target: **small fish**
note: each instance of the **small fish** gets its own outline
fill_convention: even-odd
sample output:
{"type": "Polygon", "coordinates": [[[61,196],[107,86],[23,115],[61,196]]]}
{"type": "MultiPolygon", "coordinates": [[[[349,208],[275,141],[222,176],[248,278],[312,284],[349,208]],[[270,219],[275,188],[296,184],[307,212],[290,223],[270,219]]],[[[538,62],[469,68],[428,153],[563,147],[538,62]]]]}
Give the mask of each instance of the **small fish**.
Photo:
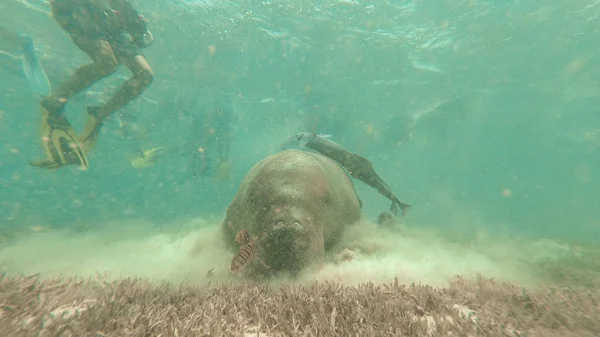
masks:
{"type": "Polygon", "coordinates": [[[253,259],[255,255],[256,245],[256,240],[253,240],[252,242],[242,246],[233,258],[231,264],[231,272],[237,272],[249,263],[253,259]]]}
{"type": "Polygon", "coordinates": [[[250,237],[248,231],[245,229],[243,229],[238,232],[235,237],[235,241],[241,245],[245,245],[249,243],[250,241],[250,237]]]}
{"type": "MultiPolygon", "coordinates": [[[[258,237],[251,237],[246,229],[242,229],[236,234],[235,241],[240,243],[241,247],[233,258],[231,264],[231,271],[235,273],[251,262],[256,256],[255,255],[258,237]]],[[[263,261],[259,258],[257,258],[260,263],[266,268],[269,269],[270,267],[263,261]]]]}

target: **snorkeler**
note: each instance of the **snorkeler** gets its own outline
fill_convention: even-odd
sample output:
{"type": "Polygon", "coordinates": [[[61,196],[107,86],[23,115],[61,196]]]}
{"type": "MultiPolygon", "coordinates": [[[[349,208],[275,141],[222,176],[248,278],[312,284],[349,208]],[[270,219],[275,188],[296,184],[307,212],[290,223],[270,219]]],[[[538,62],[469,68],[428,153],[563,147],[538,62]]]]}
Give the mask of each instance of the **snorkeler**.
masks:
{"type": "Polygon", "coordinates": [[[18,52],[21,55],[14,55],[9,52],[4,51],[0,51],[0,68],[13,73],[18,76],[24,76],[33,92],[39,95],[44,96],[49,94],[51,90],[51,86],[45,71],[35,51],[33,40],[29,35],[23,34],[18,34],[10,31],[4,27],[0,25],[0,40],[7,43],[12,53],[18,52]]]}
{"type": "MultiPolygon", "coordinates": [[[[183,180],[186,181],[190,178],[199,177],[211,177],[219,181],[228,180],[230,176],[230,160],[229,155],[233,129],[234,111],[228,98],[221,99],[208,104],[206,108],[196,112],[198,106],[194,103],[190,107],[178,106],[177,111],[186,114],[194,113],[190,118],[191,131],[186,142],[174,146],[164,147],[144,148],[137,143],[134,147],[134,155],[130,160],[131,167],[138,169],[144,169],[154,166],[158,160],[165,157],[178,158],[184,157],[189,159],[183,180]]],[[[128,132],[129,127],[125,125],[124,131],[128,132]]],[[[140,134],[140,130],[138,125],[136,133],[140,134]]]]}
{"type": "Polygon", "coordinates": [[[52,169],[66,165],[79,164],[84,167],[88,167],[87,153],[93,148],[105,119],[143,93],[153,81],[154,74],[140,50],[153,43],[153,38],[147,27],[148,21],[138,13],[129,0],[50,0],[53,18],[70,36],[75,45],[89,56],[93,62],[78,68],[65,82],[42,101],[42,128],[41,133],[42,143],[48,158],[31,164],[35,166],[52,169]],[[75,133],[65,115],[65,106],[71,97],[100,80],[114,73],[121,64],[127,66],[133,74],[122,86],[113,97],[101,106],[91,106],[87,108],[88,116],[83,132],[79,135],[75,133]]]}
{"type": "Polygon", "coordinates": [[[230,172],[230,162],[229,157],[230,147],[233,125],[233,110],[229,101],[225,100],[219,100],[210,108],[204,113],[199,114],[193,117],[192,126],[192,131],[189,137],[185,148],[191,156],[187,171],[189,176],[207,176],[211,175],[218,180],[228,180],[230,172]],[[216,160],[216,168],[212,165],[216,160]]]}

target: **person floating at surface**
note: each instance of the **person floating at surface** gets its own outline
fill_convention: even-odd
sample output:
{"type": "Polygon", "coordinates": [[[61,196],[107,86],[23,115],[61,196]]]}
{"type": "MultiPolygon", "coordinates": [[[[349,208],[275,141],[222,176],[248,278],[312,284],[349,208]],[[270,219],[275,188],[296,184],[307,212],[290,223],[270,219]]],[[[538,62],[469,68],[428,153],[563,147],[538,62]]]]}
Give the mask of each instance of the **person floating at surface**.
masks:
{"type": "Polygon", "coordinates": [[[41,102],[42,126],[41,134],[42,142],[47,154],[47,159],[31,163],[35,166],[52,169],[66,165],[77,164],[88,167],[87,153],[94,147],[101,127],[106,118],[142,94],[154,79],[153,71],[140,50],[153,43],[153,38],[147,27],[148,21],[134,8],[129,0],[50,0],[52,15],[61,28],[68,32],[73,42],[92,59],[92,63],[80,67],[61,85],[41,102]],[[116,72],[120,64],[127,66],[133,74],[122,86],[111,99],[101,106],[91,106],[87,108],[88,115],[86,124],[81,135],[76,135],[65,115],[65,106],[71,97],[100,80],[116,72]]]}
{"type": "Polygon", "coordinates": [[[48,95],[51,90],[51,86],[45,71],[35,51],[33,40],[29,35],[23,34],[18,34],[11,31],[0,25],[0,40],[7,43],[12,52],[18,52],[23,55],[14,55],[9,52],[4,51],[0,51],[0,68],[8,71],[18,76],[25,76],[32,91],[37,94],[43,96],[48,95]]]}

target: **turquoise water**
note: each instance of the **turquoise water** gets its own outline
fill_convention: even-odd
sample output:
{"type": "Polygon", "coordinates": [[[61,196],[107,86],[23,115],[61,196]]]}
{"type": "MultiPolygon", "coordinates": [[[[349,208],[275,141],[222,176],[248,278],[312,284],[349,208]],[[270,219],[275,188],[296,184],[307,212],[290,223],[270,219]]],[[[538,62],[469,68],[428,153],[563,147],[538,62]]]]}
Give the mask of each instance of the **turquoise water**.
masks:
{"type": "MultiPolygon", "coordinates": [[[[38,97],[31,92],[24,77],[0,70],[0,227],[7,232],[33,227],[101,226],[107,222],[140,220],[159,227],[181,220],[202,216],[221,217],[248,169],[269,154],[275,153],[286,138],[303,130],[331,134],[333,140],[370,160],[399,197],[414,206],[406,220],[408,226],[461,231],[467,229],[506,233],[515,236],[596,242],[600,236],[600,155],[600,112],[597,107],[600,72],[598,49],[597,1],[351,1],[170,1],[152,0],[134,2],[149,21],[156,42],[144,52],[157,77],[143,96],[121,111],[125,116],[133,116],[144,133],[139,137],[121,135],[117,121],[107,124],[90,158],[91,168],[84,172],[73,166],[53,172],[29,166],[27,162],[44,156],[37,135],[39,124],[38,97]],[[170,149],[183,147],[193,130],[192,121],[214,97],[230,97],[233,112],[230,179],[218,181],[209,177],[186,177],[190,156],[181,150],[159,158],[154,166],[138,170],[129,164],[139,148],[166,147],[170,149]],[[407,131],[402,113],[415,120],[411,138],[398,145],[398,138],[407,131]]],[[[61,83],[76,67],[90,61],[47,14],[44,2],[7,0],[0,3],[0,22],[11,30],[31,35],[53,87],[61,83]]],[[[71,100],[66,111],[76,130],[83,128],[85,107],[107,99],[129,74],[125,68],[71,100]]],[[[369,187],[357,182],[366,217],[373,218],[390,203],[369,187]]]]}

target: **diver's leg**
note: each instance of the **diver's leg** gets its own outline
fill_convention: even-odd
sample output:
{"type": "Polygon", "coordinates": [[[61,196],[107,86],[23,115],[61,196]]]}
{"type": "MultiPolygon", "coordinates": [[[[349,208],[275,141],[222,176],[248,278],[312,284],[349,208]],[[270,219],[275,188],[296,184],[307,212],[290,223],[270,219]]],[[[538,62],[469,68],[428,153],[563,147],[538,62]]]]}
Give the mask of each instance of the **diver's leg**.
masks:
{"type": "Polygon", "coordinates": [[[144,57],[138,54],[134,56],[122,58],[124,64],[132,71],[133,75],[130,79],[126,81],[113,97],[101,107],[88,107],[88,118],[85,126],[80,136],[80,139],[85,149],[89,151],[94,147],[104,120],[119,109],[123,107],[143,93],[147,87],[151,84],[154,78],[153,72],[144,57]]]}
{"type": "Polygon", "coordinates": [[[116,72],[119,64],[110,44],[106,40],[91,39],[77,35],[72,35],[72,41],[94,61],[90,64],[77,68],[72,75],[59,87],[49,96],[42,101],[42,106],[50,112],[56,112],[62,110],[70,97],[87,88],[96,82],[116,72]]]}
{"type": "MultiPolygon", "coordinates": [[[[231,140],[231,135],[229,130],[222,126],[223,127],[217,128],[218,132],[215,137],[215,146],[218,157],[219,170],[221,170],[223,165],[227,165],[229,162],[229,156],[231,140]]],[[[223,123],[222,121],[218,121],[218,123],[223,123]]]]}
{"type": "Polygon", "coordinates": [[[229,155],[231,138],[229,133],[227,131],[221,130],[221,133],[217,137],[217,147],[219,162],[217,169],[217,172],[215,172],[215,178],[219,180],[228,180],[230,176],[230,164],[229,155]]]}
{"type": "Polygon", "coordinates": [[[108,117],[113,113],[120,109],[139,96],[150,86],[154,79],[154,75],[152,70],[145,58],[141,55],[137,55],[132,58],[123,59],[124,64],[130,69],[133,74],[131,78],[126,81],[112,98],[97,110],[98,117],[102,120],[108,117]]]}
{"type": "Polygon", "coordinates": [[[219,137],[219,141],[218,148],[220,160],[221,163],[225,163],[229,162],[229,155],[230,151],[231,137],[229,133],[224,132],[217,137],[219,137]]]}
{"type": "Polygon", "coordinates": [[[84,167],[88,167],[87,152],[88,150],[72,128],[64,112],[64,107],[70,97],[102,78],[117,71],[118,63],[110,45],[106,41],[90,39],[80,35],[72,35],[73,42],[93,59],[93,63],[77,69],[71,77],[49,96],[41,102],[42,124],[40,132],[43,147],[47,155],[47,159],[35,162],[31,165],[47,168],[57,168],[61,166],[80,163],[84,167]]]}
{"type": "Polygon", "coordinates": [[[192,154],[187,171],[188,175],[192,177],[203,176],[207,174],[209,167],[209,159],[206,153],[195,150],[192,154]]]}

